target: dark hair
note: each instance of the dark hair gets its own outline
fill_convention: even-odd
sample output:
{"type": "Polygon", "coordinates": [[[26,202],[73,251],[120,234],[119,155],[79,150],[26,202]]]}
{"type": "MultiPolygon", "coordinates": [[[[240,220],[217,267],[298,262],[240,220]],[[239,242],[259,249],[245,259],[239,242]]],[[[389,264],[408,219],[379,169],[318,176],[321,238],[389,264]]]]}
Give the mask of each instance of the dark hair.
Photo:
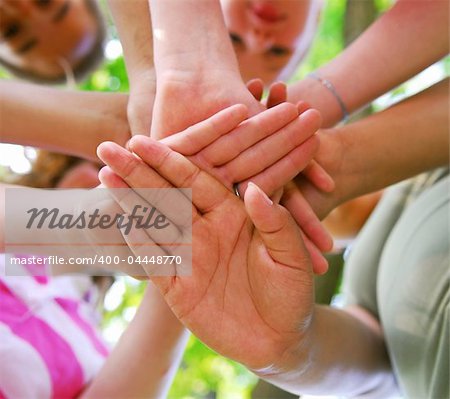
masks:
{"type": "MultiPolygon", "coordinates": [[[[81,81],[90,73],[100,65],[104,58],[103,48],[106,37],[106,28],[103,18],[96,1],[94,0],[85,0],[87,8],[92,14],[98,26],[97,36],[94,45],[90,51],[73,69],[73,75],[76,81],[81,81]]],[[[17,77],[37,83],[52,84],[59,84],[66,83],[67,77],[64,73],[60,76],[52,77],[43,76],[31,70],[27,70],[16,66],[0,58],[0,65],[17,77]]]]}

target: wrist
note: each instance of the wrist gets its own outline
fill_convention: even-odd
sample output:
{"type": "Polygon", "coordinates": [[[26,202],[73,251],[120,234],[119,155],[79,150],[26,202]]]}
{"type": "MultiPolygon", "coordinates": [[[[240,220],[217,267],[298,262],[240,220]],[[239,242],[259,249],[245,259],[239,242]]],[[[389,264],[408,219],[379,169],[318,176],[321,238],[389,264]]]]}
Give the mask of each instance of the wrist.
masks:
{"type": "Polygon", "coordinates": [[[363,129],[356,124],[350,124],[331,129],[327,129],[326,133],[331,139],[337,143],[336,147],[335,158],[339,159],[338,165],[332,175],[336,185],[336,189],[334,193],[336,206],[365,194],[372,192],[377,187],[372,180],[376,180],[372,172],[377,169],[377,165],[372,159],[370,152],[366,152],[368,148],[374,148],[370,141],[366,141],[363,129]]]}
{"type": "Polygon", "coordinates": [[[342,120],[344,116],[340,105],[333,93],[328,89],[319,81],[310,77],[306,77],[299,82],[288,87],[288,101],[295,104],[299,101],[306,101],[312,108],[316,109],[321,113],[322,119],[322,127],[328,128],[333,126],[342,120]]]}
{"type": "Polygon", "coordinates": [[[323,77],[316,72],[311,72],[306,78],[312,79],[320,83],[323,87],[327,89],[328,91],[334,98],[338,104],[341,111],[341,121],[346,122],[349,117],[349,112],[345,103],[340,95],[331,81],[323,77]]]}
{"type": "Polygon", "coordinates": [[[126,108],[126,115],[128,123],[128,129],[132,135],[140,134],[143,135],[150,135],[150,130],[154,104],[156,93],[156,74],[154,69],[146,69],[135,73],[132,79],[130,77],[130,94],[126,108]]]}
{"type": "Polygon", "coordinates": [[[353,198],[358,190],[362,177],[359,162],[355,157],[355,146],[354,137],[349,137],[350,124],[344,126],[325,129],[319,131],[319,135],[321,144],[320,153],[316,158],[318,162],[330,175],[335,183],[335,189],[330,193],[322,193],[327,197],[328,209],[324,212],[320,212],[321,218],[337,206],[353,198]]]}
{"type": "Polygon", "coordinates": [[[105,141],[113,141],[123,146],[130,137],[130,129],[127,117],[127,112],[128,96],[124,94],[114,94],[109,97],[108,108],[103,112],[104,118],[100,121],[99,126],[96,130],[98,131],[100,136],[94,146],[89,150],[93,152],[93,159],[98,160],[96,153],[96,149],[99,144],[105,141]]]}
{"type": "Polygon", "coordinates": [[[198,72],[215,70],[220,65],[225,65],[233,69],[239,75],[238,65],[225,23],[219,2],[211,1],[185,0],[180,2],[151,0],[151,5],[153,28],[154,51],[156,55],[155,60],[155,66],[158,78],[165,71],[171,70],[198,71],[198,72]],[[195,19],[195,28],[193,29],[191,23],[195,19]]]}
{"type": "Polygon", "coordinates": [[[128,70],[130,85],[130,91],[137,88],[143,84],[149,85],[153,85],[156,91],[156,72],[154,64],[143,63],[141,64],[135,65],[128,70]]]}
{"type": "Polygon", "coordinates": [[[301,381],[305,379],[308,374],[310,374],[316,349],[315,344],[314,329],[315,323],[314,308],[312,315],[302,328],[301,334],[291,340],[286,346],[286,348],[270,366],[258,369],[249,369],[259,377],[272,383],[288,391],[298,393],[298,387],[301,381]]]}

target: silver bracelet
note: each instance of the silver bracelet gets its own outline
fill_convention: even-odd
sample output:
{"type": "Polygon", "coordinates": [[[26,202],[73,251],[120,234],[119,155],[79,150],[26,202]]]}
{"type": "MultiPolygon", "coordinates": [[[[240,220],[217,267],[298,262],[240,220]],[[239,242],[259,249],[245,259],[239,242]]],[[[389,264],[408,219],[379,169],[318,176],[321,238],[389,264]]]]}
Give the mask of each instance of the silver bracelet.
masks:
{"type": "Polygon", "coordinates": [[[347,121],[349,117],[349,113],[346,106],[344,102],[336,90],[333,84],[328,80],[324,78],[323,78],[316,73],[315,72],[312,72],[306,76],[319,82],[326,88],[330,91],[337,101],[341,109],[343,116],[342,121],[347,121]]]}

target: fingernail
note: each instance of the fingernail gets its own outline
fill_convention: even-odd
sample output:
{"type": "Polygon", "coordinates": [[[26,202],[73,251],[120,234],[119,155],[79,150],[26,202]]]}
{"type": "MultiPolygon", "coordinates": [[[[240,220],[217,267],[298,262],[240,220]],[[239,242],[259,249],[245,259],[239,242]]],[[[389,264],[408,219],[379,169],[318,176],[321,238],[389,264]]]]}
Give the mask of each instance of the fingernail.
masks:
{"type": "Polygon", "coordinates": [[[248,185],[250,185],[256,188],[256,189],[260,194],[263,198],[267,205],[271,206],[273,205],[273,201],[269,198],[263,190],[261,190],[261,188],[254,183],[253,182],[249,182],[248,185]]]}

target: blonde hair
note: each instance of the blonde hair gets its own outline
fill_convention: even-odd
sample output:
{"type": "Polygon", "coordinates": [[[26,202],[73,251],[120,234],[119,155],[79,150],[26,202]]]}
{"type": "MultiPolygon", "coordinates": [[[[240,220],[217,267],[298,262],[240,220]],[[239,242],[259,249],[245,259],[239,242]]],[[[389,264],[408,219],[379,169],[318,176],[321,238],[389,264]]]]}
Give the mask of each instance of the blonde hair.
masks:
{"type": "Polygon", "coordinates": [[[60,76],[52,77],[43,76],[31,70],[24,69],[10,63],[0,58],[0,65],[13,75],[19,78],[36,83],[49,84],[63,84],[74,80],[78,82],[82,80],[100,65],[104,58],[104,44],[106,37],[106,29],[104,21],[96,1],[92,0],[85,0],[87,8],[92,14],[98,26],[98,30],[96,39],[92,48],[86,56],[74,67],[70,66],[70,74],[67,70],[67,60],[63,66],[64,73],[60,76]]]}

